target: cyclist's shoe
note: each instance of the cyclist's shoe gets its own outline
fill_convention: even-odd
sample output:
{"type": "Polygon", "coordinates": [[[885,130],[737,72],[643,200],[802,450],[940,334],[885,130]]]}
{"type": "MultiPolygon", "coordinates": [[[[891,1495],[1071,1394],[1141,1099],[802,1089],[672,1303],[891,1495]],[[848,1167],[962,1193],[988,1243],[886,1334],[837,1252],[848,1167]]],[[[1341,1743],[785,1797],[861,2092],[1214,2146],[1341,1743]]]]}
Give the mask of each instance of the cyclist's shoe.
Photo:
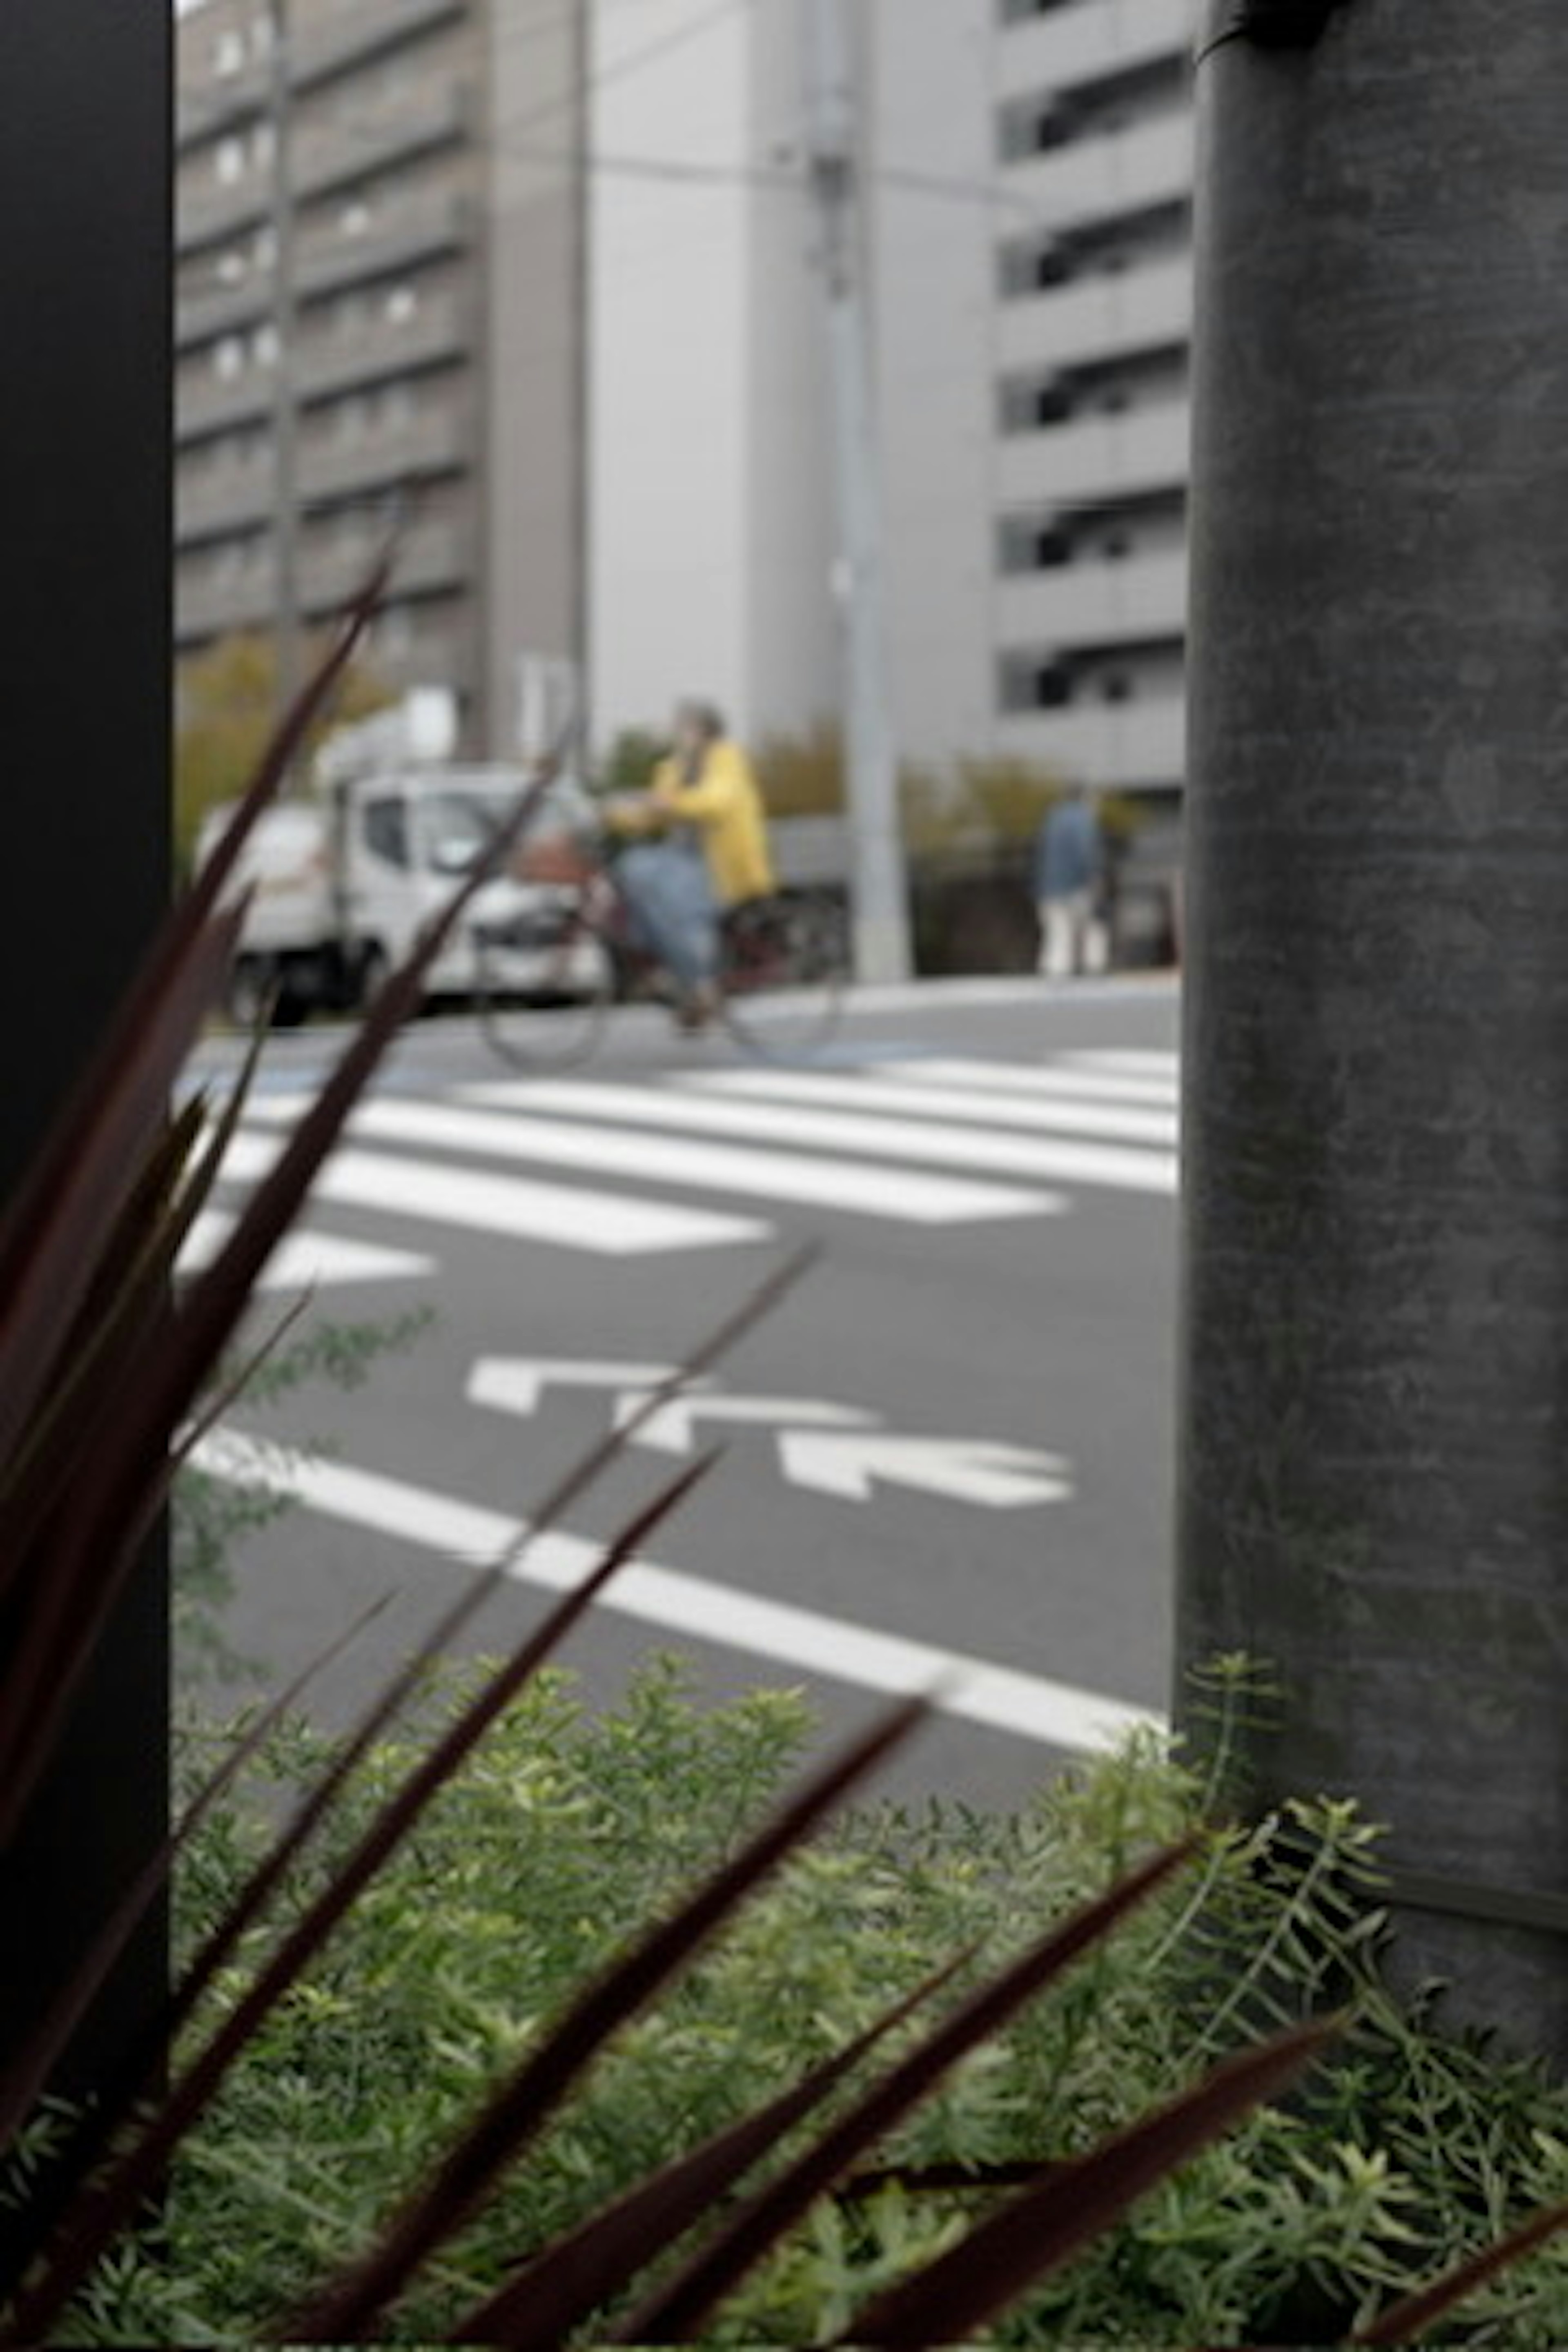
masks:
{"type": "Polygon", "coordinates": [[[675,1018],[679,1028],[685,1032],[694,1034],[708,1028],[717,1016],[719,1009],[719,992],[713,982],[700,982],[684,992],[675,1005],[675,1018]]]}

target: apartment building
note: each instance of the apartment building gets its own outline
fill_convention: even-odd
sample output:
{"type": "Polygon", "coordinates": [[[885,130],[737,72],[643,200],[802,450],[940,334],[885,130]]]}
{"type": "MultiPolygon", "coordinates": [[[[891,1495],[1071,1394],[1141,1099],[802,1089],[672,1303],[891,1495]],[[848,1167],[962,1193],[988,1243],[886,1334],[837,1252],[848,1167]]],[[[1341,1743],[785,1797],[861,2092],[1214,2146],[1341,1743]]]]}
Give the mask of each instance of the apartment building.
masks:
{"type": "Polygon", "coordinates": [[[1117,789],[1179,788],[1184,771],[1183,655],[1186,612],[1184,527],[1189,434],[1187,365],[1192,309],[1191,231],[1193,0],[1005,0],[994,51],[1002,222],[994,344],[999,436],[994,474],[997,581],[994,606],[997,746],[1117,789]]]}
{"type": "MultiPolygon", "coordinates": [[[[682,691],[717,698],[748,737],[805,730],[839,703],[833,440],[811,149],[806,0],[203,0],[183,25],[180,135],[179,633],[184,648],[270,616],[276,583],[277,422],[286,386],[295,426],[300,601],[318,616],[358,573],[389,512],[404,516],[404,559],[375,654],[393,677],[455,685],[474,750],[510,748],[520,652],[585,656],[594,740],[658,721],[682,691]],[[283,89],[289,111],[290,323],[280,328],[274,151],[283,89]],[[280,82],[270,42],[286,13],[290,53],[280,82]]],[[[890,699],[902,749],[940,768],[964,755],[1016,754],[1115,790],[1174,791],[1182,782],[1194,0],[859,0],[858,38],[859,219],[874,374],[890,699]]]]}
{"type": "Polygon", "coordinates": [[[370,647],[375,667],[394,683],[445,682],[456,689],[469,745],[484,749],[514,734],[520,653],[565,653],[581,630],[582,313],[579,14],[552,0],[204,0],[180,23],[176,211],[176,633],[184,655],[236,630],[269,627],[279,607],[280,539],[306,633],[341,606],[395,525],[399,545],[393,591],[370,647]]]}
{"type": "MultiPolygon", "coordinates": [[[[940,769],[966,755],[1016,755],[1120,791],[1175,792],[1182,782],[1194,0],[862,0],[858,11],[860,223],[874,369],[889,696],[900,747],[940,769]]],[[[589,194],[593,268],[590,595],[596,712],[608,729],[656,715],[669,679],[707,678],[752,734],[799,730],[837,707],[832,446],[808,158],[808,8],[802,0],[752,0],[689,42],[693,0],[640,0],[635,20],[604,10],[595,40],[595,141],[670,175],[668,185],[597,173],[589,194]],[[653,33],[668,46],[638,75],[626,70],[653,33]]]]}

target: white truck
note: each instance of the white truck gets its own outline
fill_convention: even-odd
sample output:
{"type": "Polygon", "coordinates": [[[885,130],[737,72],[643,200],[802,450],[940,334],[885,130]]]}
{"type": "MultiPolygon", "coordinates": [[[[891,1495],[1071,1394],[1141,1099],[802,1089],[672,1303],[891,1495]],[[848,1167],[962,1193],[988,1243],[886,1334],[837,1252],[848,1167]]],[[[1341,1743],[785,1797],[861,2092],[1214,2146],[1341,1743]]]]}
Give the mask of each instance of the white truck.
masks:
{"type": "MultiPolygon", "coordinates": [[[[370,762],[364,772],[365,745],[330,740],[310,794],[278,803],[261,817],[242,857],[233,891],[249,893],[225,999],[231,1018],[250,1026],[270,1004],[276,1024],[292,1026],[317,1010],[349,1011],[364,1003],[447,900],[527,786],[522,769],[421,758],[431,745],[403,708],[352,733],[369,741],[370,762]]],[[[558,994],[563,979],[558,944],[574,896],[566,884],[526,878],[531,848],[552,835],[569,838],[592,819],[583,790],[563,777],[553,782],[510,867],[483,884],[426,978],[426,1000],[472,995],[479,982],[478,929],[504,931],[508,945],[489,950],[489,984],[521,996],[547,983],[558,994]]],[[[599,947],[585,935],[574,946],[563,984],[590,992],[597,982],[599,947]]],[[[198,861],[209,852],[227,813],[217,809],[205,821],[197,846],[198,861]]]]}

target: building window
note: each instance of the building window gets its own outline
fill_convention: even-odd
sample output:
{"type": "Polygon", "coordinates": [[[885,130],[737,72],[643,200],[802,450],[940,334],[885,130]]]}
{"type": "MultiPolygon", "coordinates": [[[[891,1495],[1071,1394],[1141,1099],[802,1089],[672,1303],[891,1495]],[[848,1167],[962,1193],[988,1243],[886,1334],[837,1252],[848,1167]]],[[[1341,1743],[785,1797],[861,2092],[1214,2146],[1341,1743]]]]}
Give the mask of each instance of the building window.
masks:
{"type": "Polygon", "coordinates": [[[237,336],[223,336],[213,347],[212,358],[214,372],[220,381],[231,382],[237,379],[244,371],[246,353],[243,339],[237,336]]]}
{"type": "Polygon", "coordinates": [[[231,29],[218,34],[216,49],[216,71],[219,77],[229,78],[242,70],[245,60],[244,42],[238,31],[231,29]]]}
{"type": "Polygon", "coordinates": [[[252,341],[252,354],[254,362],[258,367],[270,369],[277,365],[281,354],[281,342],[276,324],[267,320],[256,330],[252,341]]]}
{"type": "Polygon", "coordinates": [[[407,285],[400,285],[391,289],[385,299],[384,311],[387,321],[395,326],[407,324],[416,315],[419,306],[416,289],[407,285]]]}
{"type": "Polygon", "coordinates": [[[242,141],[231,137],[220,140],[215,151],[214,163],[216,175],[220,184],[226,186],[233,185],[243,176],[246,166],[246,151],[242,141]]]}

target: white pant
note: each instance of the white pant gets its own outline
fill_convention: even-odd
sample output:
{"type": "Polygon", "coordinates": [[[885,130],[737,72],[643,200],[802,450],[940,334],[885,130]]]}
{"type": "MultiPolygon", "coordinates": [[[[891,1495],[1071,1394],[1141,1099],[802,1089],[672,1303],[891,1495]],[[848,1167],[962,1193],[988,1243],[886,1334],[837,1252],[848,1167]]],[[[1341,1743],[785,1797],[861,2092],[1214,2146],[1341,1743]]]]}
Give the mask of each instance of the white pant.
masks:
{"type": "Polygon", "coordinates": [[[1057,978],[1101,973],[1107,969],[1109,948],[1107,927],[1095,914],[1095,891],[1087,888],[1037,902],[1042,938],[1039,971],[1045,976],[1057,978]]]}

